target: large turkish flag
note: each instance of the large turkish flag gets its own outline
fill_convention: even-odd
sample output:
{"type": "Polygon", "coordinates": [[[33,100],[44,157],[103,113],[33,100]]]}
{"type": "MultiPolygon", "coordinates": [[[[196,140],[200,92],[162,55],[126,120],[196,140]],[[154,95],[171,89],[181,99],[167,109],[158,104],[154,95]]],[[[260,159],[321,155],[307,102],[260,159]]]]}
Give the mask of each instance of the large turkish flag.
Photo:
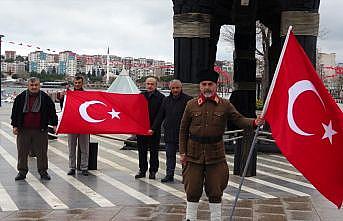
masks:
{"type": "Polygon", "coordinates": [[[343,113],[328,92],[318,75],[315,71],[310,61],[291,31],[288,39],[285,44],[278,66],[279,70],[275,72],[274,81],[275,85],[271,85],[269,105],[267,98],[266,107],[265,118],[271,126],[272,133],[277,145],[285,156],[323,195],[340,208],[343,200],[343,113]]]}
{"type": "Polygon", "coordinates": [[[97,134],[132,134],[147,135],[150,128],[148,109],[147,102],[144,96],[140,94],[119,94],[95,91],[68,91],[67,93],[61,120],[58,126],[57,133],[97,134]]]}

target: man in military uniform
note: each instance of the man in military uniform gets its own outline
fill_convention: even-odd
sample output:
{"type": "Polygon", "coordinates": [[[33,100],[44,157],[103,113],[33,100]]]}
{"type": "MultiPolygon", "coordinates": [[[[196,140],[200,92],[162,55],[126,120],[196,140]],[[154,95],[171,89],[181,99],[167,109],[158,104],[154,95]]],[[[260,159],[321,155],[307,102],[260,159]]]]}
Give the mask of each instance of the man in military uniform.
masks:
{"type": "Polygon", "coordinates": [[[200,86],[200,96],[189,101],[184,112],[180,127],[179,146],[180,160],[183,166],[183,173],[184,187],[186,192],[187,198],[186,220],[192,221],[197,219],[197,213],[198,203],[203,191],[203,186],[205,186],[205,191],[208,198],[212,221],[221,220],[221,203],[223,192],[227,186],[229,175],[229,171],[225,156],[223,137],[227,121],[230,120],[240,128],[254,127],[263,124],[264,120],[259,118],[257,119],[252,119],[242,116],[228,100],[219,97],[216,92],[217,88],[218,73],[212,70],[203,70],[197,75],[200,86]]]}

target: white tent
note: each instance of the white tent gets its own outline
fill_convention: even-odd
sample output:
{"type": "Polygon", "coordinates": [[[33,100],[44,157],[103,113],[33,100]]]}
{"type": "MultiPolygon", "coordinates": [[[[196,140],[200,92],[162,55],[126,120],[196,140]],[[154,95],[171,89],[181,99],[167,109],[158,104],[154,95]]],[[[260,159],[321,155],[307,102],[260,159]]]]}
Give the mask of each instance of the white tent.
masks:
{"type": "Polygon", "coordinates": [[[108,87],[107,92],[117,93],[122,94],[136,94],[140,93],[140,91],[133,81],[129,75],[128,70],[127,72],[124,68],[121,72],[113,82],[109,88],[108,87]]]}

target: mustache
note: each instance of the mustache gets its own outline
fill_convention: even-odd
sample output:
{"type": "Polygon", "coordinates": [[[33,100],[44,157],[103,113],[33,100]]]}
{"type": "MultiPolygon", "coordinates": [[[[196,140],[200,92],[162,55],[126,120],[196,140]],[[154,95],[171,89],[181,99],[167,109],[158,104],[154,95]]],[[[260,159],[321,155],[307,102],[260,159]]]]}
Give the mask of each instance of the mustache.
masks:
{"type": "Polygon", "coordinates": [[[213,93],[212,92],[211,90],[205,90],[203,93],[204,96],[207,97],[211,97],[213,93]]]}

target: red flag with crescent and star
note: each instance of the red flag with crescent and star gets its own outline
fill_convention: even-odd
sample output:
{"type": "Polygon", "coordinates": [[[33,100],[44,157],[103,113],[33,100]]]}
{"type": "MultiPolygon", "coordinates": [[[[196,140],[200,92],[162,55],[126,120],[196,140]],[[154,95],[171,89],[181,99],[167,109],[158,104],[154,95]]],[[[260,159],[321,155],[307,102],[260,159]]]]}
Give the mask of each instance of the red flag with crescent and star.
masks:
{"type": "Polygon", "coordinates": [[[312,184],[319,192],[332,202],[340,209],[343,199],[343,113],[333,99],[323,84],[303,49],[292,32],[290,32],[284,46],[271,88],[272,88],[268,95],[270,97],[269,104],[267,97],[266,106],[265,118],[270,125],[273,136],[277,145],[283,154],[293,166],[297,168],[312,184]]]}
{"type": "Polygon", "coordinates": [[[60,123],[58,124],[57,133],[95,134],[132,134],[147,135],[150,128],[148,109],[148,105],[144,96],[140,94],[120,94],[95,91],[67,91],[62,115],[60,123]]]}

